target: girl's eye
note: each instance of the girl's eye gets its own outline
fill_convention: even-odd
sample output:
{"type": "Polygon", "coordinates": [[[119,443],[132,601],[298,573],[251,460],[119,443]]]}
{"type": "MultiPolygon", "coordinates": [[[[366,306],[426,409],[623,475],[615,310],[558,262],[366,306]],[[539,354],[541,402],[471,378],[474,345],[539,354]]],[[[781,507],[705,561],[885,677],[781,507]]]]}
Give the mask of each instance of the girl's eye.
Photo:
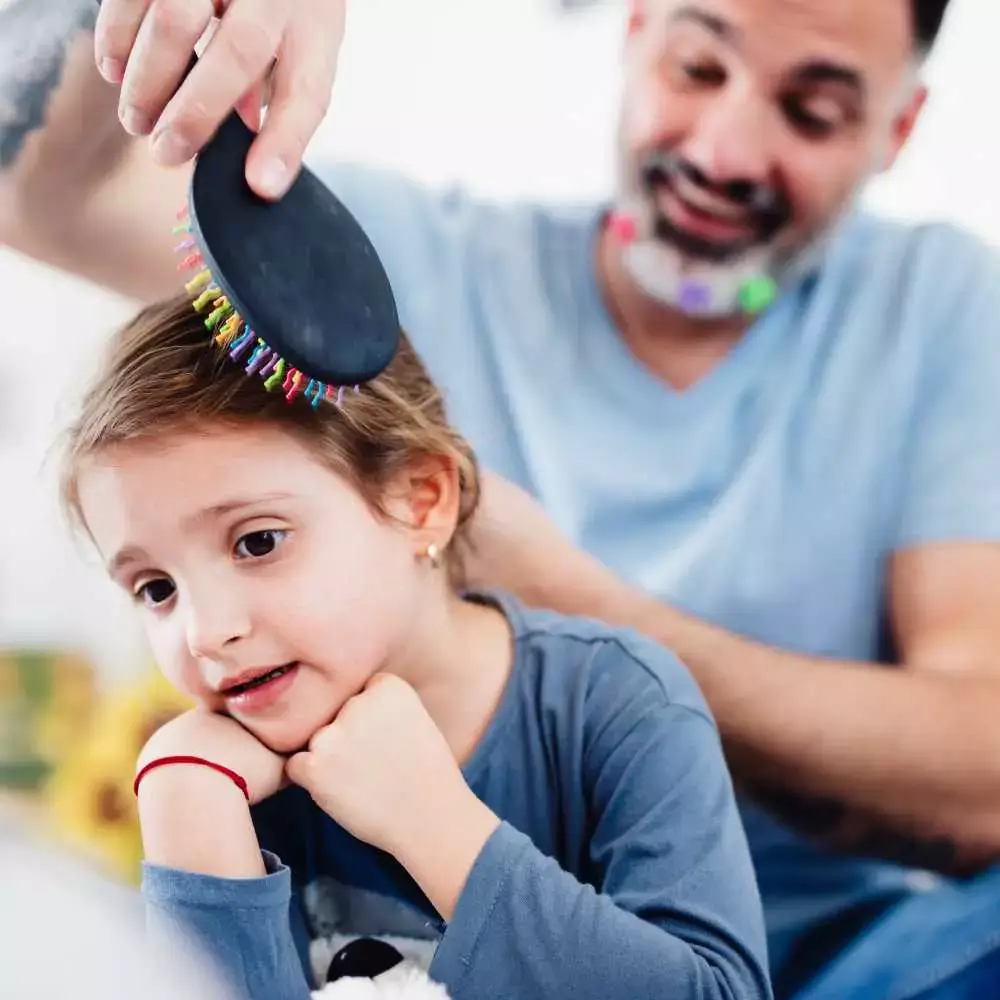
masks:
{"type": "Polygon", "coordinates": [[[264,530],[251,532],[241,537],[236,544],[236,553],[239,558],[260,558],[270,555],[280,546],[287,536],[288,532],[278,529],[268,529],[264,530]]]}
{"type": "Polygon", "coordinates": [[[143,601],[147,607],[156,607],[164,603],[173,596],[175,589],[174,585],[169,579],[162,578],[149,581],[141,586],[135,593],[136,598],[143,601]]]}

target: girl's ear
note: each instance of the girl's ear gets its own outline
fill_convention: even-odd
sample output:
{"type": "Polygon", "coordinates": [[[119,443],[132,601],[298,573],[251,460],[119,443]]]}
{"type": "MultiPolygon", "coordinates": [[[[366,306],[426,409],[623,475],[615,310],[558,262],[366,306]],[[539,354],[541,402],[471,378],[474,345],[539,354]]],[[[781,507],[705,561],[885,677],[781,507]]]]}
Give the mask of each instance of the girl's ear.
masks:
{"type": "Polygon", "coordinates": [[[458,468],[455,462],[447,455],[423,455],[411,461],[392,485],[385,505],[388,513],[396,520],[411,527],[416,553],[424,552],[431,543],[443,551],[450,542],[458,521],[461,497],[458,468]]]}

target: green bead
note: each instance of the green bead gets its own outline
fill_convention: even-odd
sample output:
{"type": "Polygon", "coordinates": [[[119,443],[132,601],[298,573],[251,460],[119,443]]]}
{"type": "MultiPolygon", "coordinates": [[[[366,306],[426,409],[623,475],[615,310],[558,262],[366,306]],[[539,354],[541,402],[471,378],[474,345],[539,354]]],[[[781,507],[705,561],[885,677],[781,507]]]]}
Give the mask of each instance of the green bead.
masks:
{"type": "Polygon", "coordinates": [[[739,305],[746,313],[757,313],[770,306],[777,296],[778,289],[774,280],[768,277],[758,277],[747,281],[739,291],[739,305]]]}

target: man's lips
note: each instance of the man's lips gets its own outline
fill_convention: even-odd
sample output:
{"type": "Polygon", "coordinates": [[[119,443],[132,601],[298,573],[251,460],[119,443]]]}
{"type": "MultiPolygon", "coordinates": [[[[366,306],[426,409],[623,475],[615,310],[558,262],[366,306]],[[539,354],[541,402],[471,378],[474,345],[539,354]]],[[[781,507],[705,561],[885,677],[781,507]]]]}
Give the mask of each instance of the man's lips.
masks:
{"type": "Polygon", "coordinates": [[[705,210],[685,200],[666,187],[661,187],[656,192],[655,196],[658,209],[675,228],[709,242],[724,243],[746,240],[755,237],[757,229],[750,221],[725,217],[705,210]]]}

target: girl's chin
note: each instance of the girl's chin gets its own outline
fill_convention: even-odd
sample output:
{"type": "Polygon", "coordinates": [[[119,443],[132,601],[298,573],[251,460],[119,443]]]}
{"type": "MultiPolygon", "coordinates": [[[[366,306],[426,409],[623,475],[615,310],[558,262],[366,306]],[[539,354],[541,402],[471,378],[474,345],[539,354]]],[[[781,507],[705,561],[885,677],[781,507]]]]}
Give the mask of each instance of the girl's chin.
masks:
{"type": "Polygon", "coordinates": [[[317,719],[275,719],[265,723],[255,719],[253,723],[242,722],[244,726],[266,747],[279,755],[288,756],[307,749],[313,736],[331,722],[337,713],[335,709],[317,719]]]}

